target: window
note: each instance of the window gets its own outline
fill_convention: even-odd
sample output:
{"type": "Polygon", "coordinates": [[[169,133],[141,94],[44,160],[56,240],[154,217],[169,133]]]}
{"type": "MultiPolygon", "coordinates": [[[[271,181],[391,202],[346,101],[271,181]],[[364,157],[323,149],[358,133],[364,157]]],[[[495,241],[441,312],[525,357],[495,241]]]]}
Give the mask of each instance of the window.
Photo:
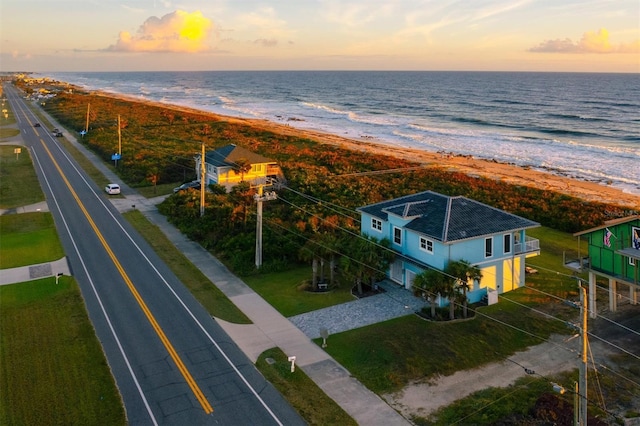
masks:
{"type": "Polygon", "coordinates": [[[491,237],[485,239],[485,257],[492,257],[493,253],[493,249],[492,244],[493,241],[491,237]]]}
{"type": "Polygon", "coordinates": [[[634,266],[635,266],[636,263],[634,258],[630,257],[628,257],[628,259],[629,265],[634,266]]]}
{"type": "Polygon", "coordinates": [[[429,253],[433,253],[433,241],[423,237],[420,237],[420,249],[429,253]]]}
{"type": "Polygon", "coordinates": [[[503,243],[504,253],[507,254],[511,253],[512,249],[511,248],[511,234],[504,234],[503,239],[504,239],[503,243]]]}
{"type": "Polygon", "coordinates": [[[401,245],[402,243],[402,232],[401,228],[395,227],[394,228],[394,243],[398,245],[401,245]]]}
{"type": "Polygon", "coordinates": [[[372,218],[371,221],[371,228],[380,232],[382,231],[382,222],[379,220],[375,218],[372,218]]]}

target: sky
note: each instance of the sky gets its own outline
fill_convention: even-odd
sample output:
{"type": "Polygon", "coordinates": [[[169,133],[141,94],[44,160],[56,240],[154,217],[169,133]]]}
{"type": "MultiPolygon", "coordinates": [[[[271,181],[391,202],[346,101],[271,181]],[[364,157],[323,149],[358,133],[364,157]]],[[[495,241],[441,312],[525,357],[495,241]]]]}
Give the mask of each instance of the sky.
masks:
{"type": "Polygon", "coordinates": [[[212,70],[423,70],[625,72],[640,73],[640,0],[199,0],[0,0],[0,71],[60,72],[65,71],[189,71],[212,70]]]}

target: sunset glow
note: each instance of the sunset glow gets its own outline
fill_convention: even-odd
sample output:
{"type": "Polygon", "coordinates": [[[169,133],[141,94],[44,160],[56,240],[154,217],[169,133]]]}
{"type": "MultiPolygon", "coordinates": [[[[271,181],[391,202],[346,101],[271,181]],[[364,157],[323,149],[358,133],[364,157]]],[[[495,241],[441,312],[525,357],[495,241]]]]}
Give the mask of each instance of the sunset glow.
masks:
{"type": "Polygon", "coordinates": [[[32,0],[6,0],[2,2],[0,51],[2,70],[68,71],[135,70],[269,70],[296,69],[463,70],[640,72],[640,4],[637,0],[591,1],[588,7],[576,0],[554,3],[531,0],[490,0],[482,3],[438,2],[430,0],[374,1],[357,0],[345,2],[335,0],[243,2],[209,2],[188,0],[177,5],[170,1],[148,2],[125,0],[118,3],[77,0],[41,2],[35,8],[32,0]]]}

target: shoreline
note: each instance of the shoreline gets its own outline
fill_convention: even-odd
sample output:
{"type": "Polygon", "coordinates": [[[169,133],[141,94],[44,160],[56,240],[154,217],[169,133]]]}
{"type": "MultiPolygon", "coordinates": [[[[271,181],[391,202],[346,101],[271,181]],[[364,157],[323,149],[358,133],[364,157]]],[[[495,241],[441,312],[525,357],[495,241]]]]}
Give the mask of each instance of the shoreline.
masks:
{"type": "Polygon", "coordinates": [[[428,167],[435,167],[464,174],[492,179],[509,184],[526,186],[560,193],[572,196],[588,201],[616,205],[626,209],[622,215],[613,215],[611,219],[626,216],[640,214],[640,195],[635,195],[605,184],[569,177],[554,173],[497,161],[477,158],[450,152],[433,152],[381,143],[375,139],[369,138],[359,140],[320,131],[295,127],[285,124],[263,119],[232,117],[195,108],[160,102],[123,94],[100,91],[87,91],[100,96],[115,98],[179,111],[208,116],[216,120],[242,124],[263,130],[288,136],[306,138],[321,144],[336,146],[346,149],[394,157],[406,160],[428,167]]]}

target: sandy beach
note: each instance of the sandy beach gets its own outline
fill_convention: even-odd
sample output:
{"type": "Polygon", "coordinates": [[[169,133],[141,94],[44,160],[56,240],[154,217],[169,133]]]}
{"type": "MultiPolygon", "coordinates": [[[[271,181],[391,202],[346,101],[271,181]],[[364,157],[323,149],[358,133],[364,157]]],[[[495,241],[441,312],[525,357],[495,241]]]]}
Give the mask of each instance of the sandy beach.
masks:
{"type": "Polygon", "coordinates": [[[618,205],[628,208],[630,214],[640,214],[640,196],[627,193],[610,186],[594,182],[589,182],[513,165],[458,155],[454,153],[436,153],[388,145],[370,140],[360,141],[315,131],[298,129],[277,123],[268,122],[263,120],[245,120],[252,125],[278,133],[296,136],[302,136],[326,144],[338,145],[348,149],[357,150],[398,157],[421,164],[428,167],[438,167],[462,172],[471,175],[481,176],[502,181],[506,183],[522,185],[568,194],[589,201],[596,201],[618,205]]]}
{"type": "Polygon", "coordinates": [[[389,145],[379,141],[368,139],[357,140],[323,132],[292,127],[285,122],[281,123],[258,119],[239,118],[221,115],[201,110],[173,105],[143,100],[138,98],[109,93],[97,92],[103,96],[114,97],[136,102],[144,103],[191,113],[208,115],[217,120],[239,123],[281,134],[306,138],[325,144],[336,145],[346,149],[356,150],[397,157],[428,167],[437,167],[460,172],[475,176],[480,176],[512,184],[522,185],[571,195],[585,200],[617,205],[625,208],[623,216],[640,214],[640,195],[630,194],[604,183],[584,181],[544,171],[503,163],[449,153],[437,153],[389,145]]]}

